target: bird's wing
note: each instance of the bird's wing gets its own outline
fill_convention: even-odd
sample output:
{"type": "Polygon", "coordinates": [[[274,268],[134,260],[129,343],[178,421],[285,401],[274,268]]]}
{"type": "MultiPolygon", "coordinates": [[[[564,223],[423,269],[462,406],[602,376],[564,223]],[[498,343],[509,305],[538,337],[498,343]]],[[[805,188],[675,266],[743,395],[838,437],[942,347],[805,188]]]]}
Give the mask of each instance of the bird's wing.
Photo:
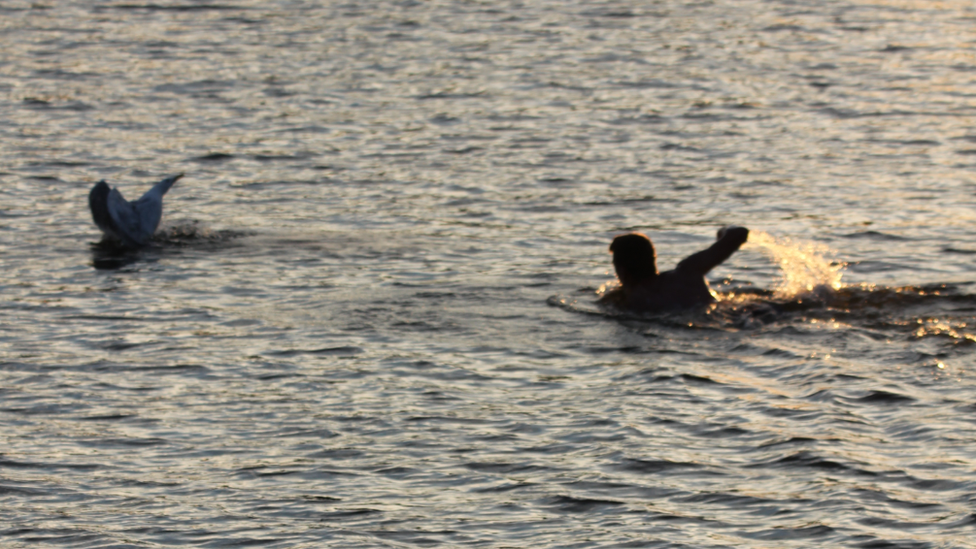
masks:
{"type": "Polygon", "coordinates": [[[145,194],[142,198],[152,195],[158,196],[161,201],[163,195],[175,184],[175,182],[182,178],[184,174],[183,173],[166,178],[157,183],[148,191],[145,194]]]}
{"type": "Polygon", "coordinates": [[[113,226],[113,222],[109,214],[107,202],[111,189],[104,180],[98,182],[91,190],[89,196],[89,204],[93,219],[97,227],[104,233],[115,238],[115,231],[113,226]]]}
{"type": "Polygon", "coordinates": [[[107,208],[111,219],[117,232],[117,236],[128,246],[140,246],[145,244],[152,235],[153,230],[147,232],[144,228],[145,224],[140,213],[133,203],[126,201],[118,190],[114,188],[108,193],[107,208]]]}
{"type": "Polygon", "coordinates": [[[163,197],[176,181],[183,177],[183,173],[178,175],[166,178],[157,183],[139,199],[131,204],[138,215],[140,224],[140,229],[145,235],[146,240],[152,237],[158,227],[162,217],[163,203],[163,197]]]}
{"type": "Polygon", "coordinates": [[[146,193],[143,197],[132,203],[132,207],[136,214],[138,219],[138,229],[143,238],[143,242],[148,241],[154,234],[161,220],[163,208],[162,197],[154,193],[146,193]]]}

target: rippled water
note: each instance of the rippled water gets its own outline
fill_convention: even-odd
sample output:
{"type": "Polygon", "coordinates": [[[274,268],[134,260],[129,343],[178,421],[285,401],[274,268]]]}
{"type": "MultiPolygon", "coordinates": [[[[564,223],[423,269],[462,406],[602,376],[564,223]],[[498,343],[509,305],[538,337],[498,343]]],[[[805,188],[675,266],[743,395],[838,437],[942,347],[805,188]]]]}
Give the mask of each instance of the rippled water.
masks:
{"type": "Polygon", "coordinates": [[[267,546],[272,547],[976,547],[976,384],[974,380],[976,212],[976,7],[965,1],[864,0],[585,2],[164,2],[4,2],[0,9],[0,266],[0,546],[13,547],[267,546]],[[655,239],[663,269],[708,244],[728,222],[753,228],[754,240],[711,275],[724,300],[707,313],[636,317],[598,308],[595,291],[613,279],[607,247],[614,234],[639,229],[655,239]],[[102,250],[86,204],[88,188],[103,177],[132,199],[159,178],[186,173],[167,197],[164,226],[151,249],[127,255],[102,250]]]}

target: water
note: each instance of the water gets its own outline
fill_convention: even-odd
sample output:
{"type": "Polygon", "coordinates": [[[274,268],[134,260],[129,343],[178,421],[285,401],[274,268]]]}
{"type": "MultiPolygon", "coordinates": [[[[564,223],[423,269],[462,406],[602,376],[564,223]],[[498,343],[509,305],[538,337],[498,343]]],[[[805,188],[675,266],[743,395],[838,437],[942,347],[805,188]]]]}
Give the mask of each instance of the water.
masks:
{"type": "Polygon", "coordinates": [[[243,1],[232,3],[6,2],[0,9],[0,218],[0,546],[11,547],[261,546],[266,547],[975,547],[974,277],[975,9],[969,2],[889,0],[689,2],[446,2],[316,3],[243,1]],[[607,246],[615,234],[638,229],[655,239],[662,269],[712,242],[716,229],[731,222],[752,228],[753,241],[710,275],[723,300],[708,313],[633,317],[597,307],[596,290],[613,280],[607,246]],[[187,173],[167,196],[164,226],[152,248],[125,256],[101,250],[86,204],[87,190],[103,177],[133,198],[165,175],[187,173]]]}

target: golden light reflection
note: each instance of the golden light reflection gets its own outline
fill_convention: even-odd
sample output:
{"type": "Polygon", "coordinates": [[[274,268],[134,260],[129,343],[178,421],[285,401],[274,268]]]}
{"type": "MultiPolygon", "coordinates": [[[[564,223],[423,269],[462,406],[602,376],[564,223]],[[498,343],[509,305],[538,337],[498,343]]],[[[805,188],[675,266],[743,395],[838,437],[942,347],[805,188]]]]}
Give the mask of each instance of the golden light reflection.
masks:
{"type": "Polygon", "coordinates": [[[605,293],[618,287],[620,283],[615,280],[601,284],[596,291],[596,295],[601,296],[605,294],[605,293]]]}
{"type": "MultiPolygon", "coordinates": [[[[963,331],[967,326],[966,322],[942,320],[937,318],[930,318],[924,319],[920,318],[915,320],[918,326],[913,333],[915,338],[920,339],[927,337],[945,337],[954,340],[954,344],[962,344],[967,345],[976,343],[976,335],[971,334],[963,331]]],[[[943,369],[944,365],[939,367],[943,369]]]]}
{"type": "Polygon", "coordinates": [[[839,262],[831,262],[826,256],[831,252],[828,247],[811,243],[796,242],[786,238],[777,238],[761,231],[752,231],[746,246],[758,246],[781,270],[782,278],[774,292],[779,298],[792,298],[807,293],[815,292],[820,288],[835,290],[841,289],[842,272],[846,264],[839,262]]]}

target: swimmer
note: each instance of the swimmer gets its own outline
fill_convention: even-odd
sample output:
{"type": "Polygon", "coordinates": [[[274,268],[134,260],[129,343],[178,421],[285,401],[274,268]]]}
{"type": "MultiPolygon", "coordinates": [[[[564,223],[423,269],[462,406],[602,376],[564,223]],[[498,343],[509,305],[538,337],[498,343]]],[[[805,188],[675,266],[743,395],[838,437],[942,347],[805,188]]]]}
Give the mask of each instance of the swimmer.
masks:
{"type": "Polygon", "coordinates": [[[658,273],[655,250],[649,238],[640,232],[616,236],[609,248],[613,256],[613,262],[620,286],[605,293],[599,301],[623,309],[642,312],[658,312],[679,310],[714,303],[716,299],[704,277],[708,272],[731,256],[748,238],[748,228],[729,226],[718,230],[717,240],[713,245],[684,259],[672,270],[658,273]]]}
{"type": "Polygon", "coordinates": [[[164,179],[157,183],[138,200],[131,202],[126,201],[117,188],[111,188],[104,180],[97,183],[91,190],[89,196],[89,206],[95,223],[102,232],[107,240],[113,241],[127,248],[138,248],[146,245],[153,236],[162,218],[163,196],[183,174],[164,179]]]}

